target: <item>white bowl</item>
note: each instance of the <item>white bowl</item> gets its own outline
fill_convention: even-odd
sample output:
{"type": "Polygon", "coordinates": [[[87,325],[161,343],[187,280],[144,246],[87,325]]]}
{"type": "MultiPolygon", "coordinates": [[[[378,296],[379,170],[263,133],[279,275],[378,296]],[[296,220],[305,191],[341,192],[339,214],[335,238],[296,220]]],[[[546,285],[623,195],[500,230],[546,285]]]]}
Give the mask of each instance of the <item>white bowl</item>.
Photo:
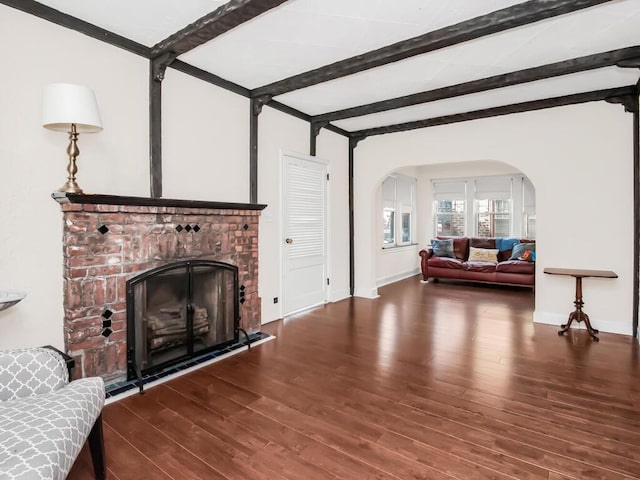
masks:
{"type": "Polygon", "coordinates": [[[22,300],[26,296],[26,292],[12,291],[0,291],[0,311],[4,310],[16,304],[22,300]]]}

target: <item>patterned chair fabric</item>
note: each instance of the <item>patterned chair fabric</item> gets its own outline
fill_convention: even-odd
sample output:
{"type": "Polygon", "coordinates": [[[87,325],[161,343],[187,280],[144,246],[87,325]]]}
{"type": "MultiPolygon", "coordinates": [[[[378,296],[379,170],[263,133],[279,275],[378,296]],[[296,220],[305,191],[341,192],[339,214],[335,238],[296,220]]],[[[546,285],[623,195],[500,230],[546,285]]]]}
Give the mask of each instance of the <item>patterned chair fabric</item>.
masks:
{"type": "Polygon", "coordinates": [[[95,439],[91,446],[96,474],[100,478],[105,474],[101,456],[96,466],[95,446],[102,450],[101,412],[105,397],[103,380],[98,377],[81,379],[69,383],[65,362],[55,351],[43,348],[19,350],[0,351],[0,480],[32,480],[41,479],[64,480],[88,437],[95,439]]]}

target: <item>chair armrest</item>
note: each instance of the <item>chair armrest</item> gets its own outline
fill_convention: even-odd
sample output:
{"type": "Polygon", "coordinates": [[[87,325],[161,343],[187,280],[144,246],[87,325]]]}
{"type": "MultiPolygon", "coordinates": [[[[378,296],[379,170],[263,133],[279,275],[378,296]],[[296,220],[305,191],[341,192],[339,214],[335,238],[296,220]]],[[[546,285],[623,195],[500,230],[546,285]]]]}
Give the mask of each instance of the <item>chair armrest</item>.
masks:
{"type": "Polygon", "coordinates": [[[72,371],[75,366],[75,359],[69,355],[65,353],[50,345],[46,345],[42,347],[44,348],[51,349],[61,356],[65,362],[68,372],[68,377],[69,383],[72,379],[72,371]]]}
{"type": "Polygon", "coordinates": [[[433,248],[423,249],[418,252],[421,258],[421,270],[424,283],[427,282],[429,277],[428,274],[428,265],[427,260],[433,256],[433,251],[433,248]]]}
{"type": "Polygon", "coordinates": [[[432,257],[433,255],[433,249],[431,248],[427,248],[429,249],[423,249],[419,251],[419,255],[424,259],[426,260],[432,257]]]}
{"type": "Polygon", "coordinates": [[[69,382],[67,367],[64,358],[53,350],[45,348],[30,348],[0,351],[0,377],[8,379],[0,384],[0,402],[14,399],[23,398],[50,392],[60,389],[69,382]]]}

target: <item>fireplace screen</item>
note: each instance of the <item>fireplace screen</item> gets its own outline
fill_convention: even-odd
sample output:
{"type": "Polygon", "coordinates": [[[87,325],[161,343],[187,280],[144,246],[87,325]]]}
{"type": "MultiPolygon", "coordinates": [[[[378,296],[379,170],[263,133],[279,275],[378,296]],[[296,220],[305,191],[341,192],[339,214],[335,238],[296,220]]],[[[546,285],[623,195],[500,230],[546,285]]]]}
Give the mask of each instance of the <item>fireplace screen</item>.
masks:
{"type": "Polygon", "coordinates": [[[191,260],[159,267],[129,280],[127,284],[127,337],[128,380],[146,375],[196,356],[237,342],[239,325],[238,280],[237,267],[225,263],[201,260],[191,260]]]}

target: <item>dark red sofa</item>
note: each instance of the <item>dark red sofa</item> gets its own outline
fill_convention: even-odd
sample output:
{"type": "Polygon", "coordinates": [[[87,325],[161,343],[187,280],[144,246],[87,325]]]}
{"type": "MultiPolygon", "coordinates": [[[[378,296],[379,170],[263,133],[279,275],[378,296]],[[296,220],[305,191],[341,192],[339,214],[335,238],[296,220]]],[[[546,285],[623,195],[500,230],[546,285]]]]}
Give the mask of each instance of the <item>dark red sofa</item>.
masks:
{"type": "MultiPolygon", "coordinates": [[[[498,253],[498,263],[482,262],[469,262],[469,247],[492,249],[496,249],[496,238],[436,237],[440,239],[453,238],[454,258],[433,256],[432,248],[420,250],[422,276],[425,283],[431,279],[452,279],[466,281],[533,287],[535,283],[535,262],[519,260],[509,260],[513,250],[506,250],[498,253]]],[[[534,243],[530,240],[520,239],[520,243],[534,243]]]]}

